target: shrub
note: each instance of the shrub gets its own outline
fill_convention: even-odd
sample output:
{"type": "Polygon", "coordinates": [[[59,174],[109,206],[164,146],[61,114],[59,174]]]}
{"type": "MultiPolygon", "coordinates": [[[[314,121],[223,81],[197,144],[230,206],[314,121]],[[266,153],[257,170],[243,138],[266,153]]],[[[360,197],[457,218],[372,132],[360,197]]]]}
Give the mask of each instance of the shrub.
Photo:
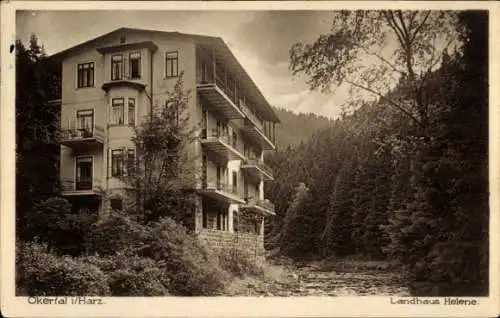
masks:
{"type": "Polygon", "coordinates": [[[26,232],[31,233],[29,239],[35,239],[46,243],[49,250],[64,254],[68,254],[76,256],[82,254],[88,247],[87,240],[92,224],[97,221],[97,215],[87,210],[83,210],[76,214],[71,211],[71,205],[65,198],[53,197],[35,204],[33,210],[25,216],[25,224],[26,232]]]}
{"type": "Polygon", "coordinates": [[[93,265],[70,257],[60,257],[47,252],[47,248],[36,243],[27,243],[18,245],[16,258],[17,272],[16,281],[19,293],[22,294],[42,296],[79,296],[83,295],[90,296],[104,296],[109,295],[109,288],[107,283],[107,279],[103,272],[93,265]]]}
{"type": "Polygon", "coordinates": [[[159,268],[154,260],[148,258],[136,256],[128,256],[122,253],[119,253],[112,256],[104,257],[90,256],[83,259],[88,263],[92,264],[100,268],[107,276],[112,296],[164,296],[168,295],[168,280],[165,276],[163,271],[159,268]]]}
{"type": "Polygon", "coordinates": [[[148,268],[141,272],[138,272],[129,270],[121,269],[114,272],[109,277],[111,292],[113,296],[139,296],[143,297],[150,296],[165,296],[169,294],[167,289],[161,282],[162,271],[157,268],[148,268]]]}
{"type": "Polygon", "coordinates": [[[240,277],[244,277],[246,275],[259,275],[263,273],[263,268],[259,266],[255,259],[251,254],[244,250],[236,248],[230,249],[221,249],[218,253],[219,261],[223,269],[236,275],[240,277]]]}
{"type": "Polygon", "coordinates": [[[174,222],[172,219],[164,218],[153,225],[151,234],[143,252],[143,256],[149,257],[157,262],[169,280],[169,289],[172,294],[181,296],[218,295],[224,292],[227,273],[220,269],[215,259],[210,257],[208,251],[203,248],[195,237],[187,233],[186,228],[174,222]]]}
{"type": "Polygon", "coordinates": [[[128,216],[123,213],[116,211],[114,211],[101,220],[98,221],[92,228],[90,237],[91,252],[96,253],[102,256],[112,255],[126,250],[132,253],[138,249],[140,249],[147,233],[145,227],[138,223],[128,216]]]}

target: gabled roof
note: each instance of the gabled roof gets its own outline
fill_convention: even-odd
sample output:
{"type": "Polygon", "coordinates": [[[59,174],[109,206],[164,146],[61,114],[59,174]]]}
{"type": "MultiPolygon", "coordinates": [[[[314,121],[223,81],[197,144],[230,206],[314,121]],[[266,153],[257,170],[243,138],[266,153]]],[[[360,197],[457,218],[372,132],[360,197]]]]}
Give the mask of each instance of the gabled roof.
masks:
{"type": "Polygon", "coordinates": [[[262,114],[265,120],[279,123],[280,121],[274,110],[263,95],[261,91],[247,73],[226,44],[220,37],[216,37],[183,33],[132,28],[127,28],[123,27],[74,46],[50,56],[50,58],[60,62],[70,55],[80,50],[97,45],[107,38],[112,38],[117,35],[131,33],[143,33],[148,35],[155,34],[171,37],[191,40],[198,45],[210,46],[220,53],[237,72],[239,77],[252,92],[255,97],[256,106],[260,114],[262,114]]]}

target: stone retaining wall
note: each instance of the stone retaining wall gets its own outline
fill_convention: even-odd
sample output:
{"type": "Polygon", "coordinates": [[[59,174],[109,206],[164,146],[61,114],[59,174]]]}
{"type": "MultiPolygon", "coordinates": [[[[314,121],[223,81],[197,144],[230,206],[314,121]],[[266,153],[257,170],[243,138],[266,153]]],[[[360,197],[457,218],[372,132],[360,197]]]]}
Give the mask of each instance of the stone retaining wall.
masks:
{"type": "Polygon", "coordinates": [[[209,229],[203,229],[198,235],[199,239],[210,249],[235,248],[243,250],[254,256],[256,261],[261,262],[264,260],[264,253],[263,236],[255,234],[237,232],[233,233],[225,231],[221,231],[209,229]]]}

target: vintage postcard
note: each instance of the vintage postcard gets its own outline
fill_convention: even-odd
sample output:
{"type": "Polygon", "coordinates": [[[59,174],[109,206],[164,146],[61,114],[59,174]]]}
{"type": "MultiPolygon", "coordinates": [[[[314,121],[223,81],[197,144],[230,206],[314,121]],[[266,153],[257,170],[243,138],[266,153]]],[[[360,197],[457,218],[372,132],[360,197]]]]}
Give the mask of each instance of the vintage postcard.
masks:
{"type": "Polygon", "coordinates": [[[7,317],[86,317],[103,316],[212,317],[376,316],[487,317],[499,315],[499,164],[499,56],[500,6],[497,2],[228,1],[4,1],[1,7],[1,313],[7,317]]]}

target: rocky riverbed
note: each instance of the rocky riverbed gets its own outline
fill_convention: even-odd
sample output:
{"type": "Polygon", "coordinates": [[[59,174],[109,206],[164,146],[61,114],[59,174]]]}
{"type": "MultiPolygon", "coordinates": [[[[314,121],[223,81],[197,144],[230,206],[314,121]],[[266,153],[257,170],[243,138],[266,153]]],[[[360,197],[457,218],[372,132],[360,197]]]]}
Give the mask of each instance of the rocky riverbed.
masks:
{"type": "Polygon", "coordinates": [[[395,270],[382,266],[363,266],[359,267],[341,266],[316,266],[312,265],[292,266],[272,265],[267,268],[262,276],[258,278],[247,278],[236,281],[230,288],[230,295],[239,296],[355,296],[367,296],[371,295],[384,296],[390,295],[409,296],[409,290],[405,287],[402,275],[395,270]]]}

